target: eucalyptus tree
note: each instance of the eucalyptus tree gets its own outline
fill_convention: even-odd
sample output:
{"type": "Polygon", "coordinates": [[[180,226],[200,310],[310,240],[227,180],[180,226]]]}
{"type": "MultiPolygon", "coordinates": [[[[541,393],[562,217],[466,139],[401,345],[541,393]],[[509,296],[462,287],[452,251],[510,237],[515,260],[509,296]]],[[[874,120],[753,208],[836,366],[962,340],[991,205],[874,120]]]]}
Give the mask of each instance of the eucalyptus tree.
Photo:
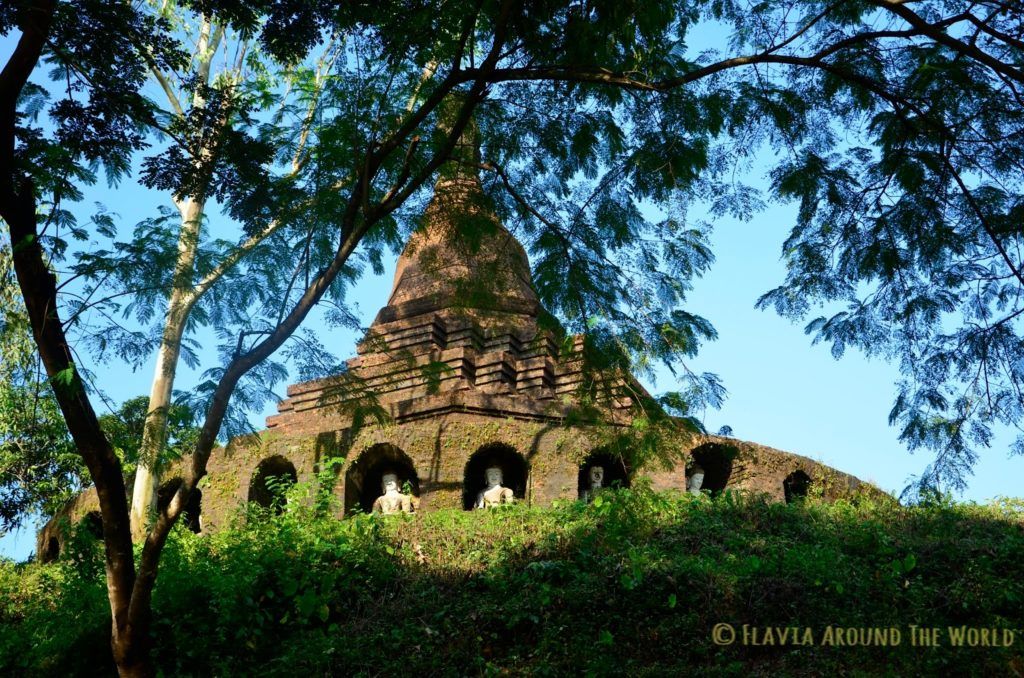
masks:
{"type": "MultiPolygon", "coordinates": [[[[244,379],[281,376],[268,359],[291,339],[313,308],[327,300],[342,303],[345,286],[415,229],[432,179],[456,162],[483,175],[485,192],[534,255],[537,292],[568,333],[582,333],[586,358],[603,370],[642,372],[660,360],[686,374],[685,358],[714,333],[709,324],[681,308],[691,281],[711,262],[703,232],[686,218],[686,207],[704,199],[718,212],[750,213],[759,199],[733,177],[759,145],[781,151],[772,194],[802,199],[801,218],[785,250],[793,275],[764,301],[799,315],[806,301],[852,298],[871,285],[870,312],[812,325],[832,341],[913,353],[942,339],[952,311],[1016,304],[1013,214],[1019,195],[1014,156],[1002,147],[1019,143],[1020,23],[1014,6],[996,3],[758,3],[480,1],[471,3],[191,2],[211,42],[222,27],[259,46],[273,68],[316,64],[315,47],[338,41],[307,123],[309,159],[289,167],[282,139],[295,131],[263,107],[278,97],[242,89],[232,76],[187,85],[189,108],[170,120],[138,93],[148,73],[191,72],[168,19],[126,3],[38,1],[4,6],[0,29],[21,31],[17,46],[0,75],[0,214],[11,228],[14,266],[39,352],[78,452],[86,462],[101,503],[115,662],[123,675],[151,674],[147,651],[152,592],[165,539],[199,482],[244,379]],[[96,417],[66,330],[77,307],[63,301],[51,268],[62,252],[55,228],[68,220],[59,203],[93,178],[91,163],[123,174],[156,129],[173,139],[143,160],[143,182],[171,191],[182,205],[215,205],[244,232],[236,243],[196,250],[194,266],[178,246],[186,232],[203,233],[198,214],[184,210],[172,232],[153,221],[122,249],[80,258],[81,271],[99,270],[115,256],[126,262],[175,261],[162,293],[192,295],[202,278],[228,261],[207,299],[234,278],[247,282],[211,308],[224,345],[199,390],[205,409],[182,483],[150,525],[135,563],[122,467],[96,417]],[[45,105],[30,78],[45,54],[69,85],[47,109],[50,128],[34,120],[45,105]],[[729,37],[722,49],[691,54],[685,40],[710,26],[729,37]],[[969,299],[980,273],[962,273],[964,263],[990,267],[995,291],[969,299]],[[287,267],[246,267],[263,249],[244,244],[260,237],[287,267]],[[459,151],[463,132],[474,124],[483,142],[479,157],[459,151]],[[650,222],[637,204],[652,200],[668,215],[650,222]],[[956,303],[927,307],[935,290],[952,292],[956,303]],[[268,275],[266,296],[245,274],[268,275]],[[171,243],[160,257],[129,255],[171,243]]],[[[455,237],[472,245],[484,223],[457,219],[455,237]]],[[[698,392],[721,395],[713,376],[689,375],[698,392]]],[[[984,352],[961,352],[975,368],[995,364],[984,352]]],[[[1008,372],[1007,415],[1012,421],[1016,372],[1008,372]]],[[[959,384],[958,375],[937,371],[943,385],[959,384]]],[[[1013,334],[1014,307],[999,326],[1013,334]]],[[[687,398],[669,397],[665,406],[687,407],[687,398]]]]}

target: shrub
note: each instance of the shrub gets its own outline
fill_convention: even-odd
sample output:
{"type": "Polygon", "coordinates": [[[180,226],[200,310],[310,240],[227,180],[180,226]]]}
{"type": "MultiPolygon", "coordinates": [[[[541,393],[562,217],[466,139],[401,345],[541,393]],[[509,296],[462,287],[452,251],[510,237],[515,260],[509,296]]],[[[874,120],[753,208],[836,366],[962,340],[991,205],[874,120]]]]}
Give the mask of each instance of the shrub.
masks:
{"type": "MultiPolygon", "coordinates": [[[[970,674],[1007,672],[1024,647],[1024,512],[1019,501],[1005,500],[988,505],[938,503],[909,508],[866,501],[825,504],[813,499],[789,505],[729,493],[714,499],[675,493],[658,494],[643,488],[602,491],[590,505],[565,501],[547,509],[516,505],[488,511],[446,511],[410,516],[361,515],[338,521],[324,498],[290,495],[284,513],[252,507],[231,528],[204,537],[176,528],[167,547],[155,596],[154,653],[166,675],[335,673],[368,675],[394,672],[445,675],[508,673],[537,675],[706,672],[817,675],[839,671],[970,674]],[[719,622],[764,626],[808,626],[819,639],[826,626],[902,628],[904,641],[897,647],[791,647],[712,644],[710,629],[719,622]],[[1017,644],[1008,648],[910,647],[907,625],[1016,628],[1017,644]]],[[[79,537],[55,565],[0,563],[0,673],[108,673],[108,616],[98,542],[79,537]]]]}

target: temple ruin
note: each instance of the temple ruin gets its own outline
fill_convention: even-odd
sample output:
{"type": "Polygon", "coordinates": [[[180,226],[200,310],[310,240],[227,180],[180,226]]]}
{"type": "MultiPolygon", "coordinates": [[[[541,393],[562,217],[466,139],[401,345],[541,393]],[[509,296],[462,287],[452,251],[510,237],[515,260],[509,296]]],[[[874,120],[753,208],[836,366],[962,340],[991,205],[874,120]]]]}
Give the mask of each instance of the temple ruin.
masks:
{"type": "MultiPolygon", "coordinates": [[[[482,490],[485,469],[497,466],[517,502],[546,505],[557,499],[574,500],[587,494],[590,467],[602,466],[604,487],[627,487],[644,477],[654,489],[762,492],[779,501],[792,501],[813,491],[829,500],[870,486],[810,459],[731,438],[704,436],[686,437],[667,459],[638,461],[603,447],[604,433],[629,424],[629,401],[609,401],[601,421],[569,423],[575,396],[582,378],[576,339],[556,336],[533,288],[527,253],[489,208],[475,170],[450,172],[439,179],[419,230],[414,233],[397,263],[391,296],[374,320],[343,375],[291,385],[263,433],[236,438],[212,454],[200,497],[194,497],[183,519],[191,530],[204,533],[222,527],[248,501],[270,506],[275,484],[309,481],[328,464],[340,462],[335,492],[343,514],[371,511],[386,473],[395,475],[418,511],[471,508],[482,490]],[[471,243],[454,233],[453,216],[471,217],[479,241],[471,243]]],[[[53,522],[40,532],[38,552],[43,559],[57,555],[61,535],[53,522]]],[[[74,522],[96,511],[95,493],[85,491],[65,512],[74,522]]],[[[165,474],[161,492],[173,491],[174,469],[165,474]]]]}

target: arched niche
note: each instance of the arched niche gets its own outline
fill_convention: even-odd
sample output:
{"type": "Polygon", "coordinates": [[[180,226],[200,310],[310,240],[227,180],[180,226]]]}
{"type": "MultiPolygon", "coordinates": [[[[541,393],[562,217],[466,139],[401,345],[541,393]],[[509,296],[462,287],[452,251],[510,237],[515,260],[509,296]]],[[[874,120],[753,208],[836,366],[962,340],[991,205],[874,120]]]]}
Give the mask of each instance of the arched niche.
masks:
{"type": "Polygon", "coordinates": [[[98,511],[90,511],[83,516],[80,525],[93,537],[99,540],[103,540],[103,526],[101,513],[98,511]]]}
{"type": "Polygon", "coordinates": [[[503,486],[512,490],[515,498],[520,501],[525,501],[529,474],[529,465],[522,455],[509,445],[493,443],[480,447],[469,459],[465,468],[463,486],[463,505],[466,510],[473,508],[479,494],[486,486],[485,470],[493,465],[502,469],[503,486]]]}
{"type": "Polygon", "coordinates": [[[419,478],[412,461],[399,447],[386,443],[380,443],[372,446],[361,453],[355,462],[350,465],[345,475],[345,514],[348,515],[357,508],[366,513],[371,513],[374,501],[382,494],[381,484],[384,473],[395,473],[398,477],[400,487],[404,487],[406,482],[410,484],[413,496],[419,496],[419,478]]]}
{"type": "Polygon", "coordinates": [[[590,487],[589,474],[592,467],[599,466],[604,469],[603,487],[626,488],[630,486],[631,472],[622,456],[602,449],[592,451],[579,467],[578,478],[578,497],[583,498],[590,487]]]}
{"type": "Polygon", "coordinates": [[[796,470],[788,475],[783,482],[785,501],[789,503],[800,500],[806,497],[810,488],[811,482],[810,476],[802,470],[796,470]]]}
{"type": "MultiPolygon", "coordinates": [[[[200,489],[195,488],[179,519],[190,531],[197,534],[201,533],[201,523],[202,493],[200,489]]],[[[183,482],[181,478],[174,478],[164,483],[158,488],[157,497],[158,506],[161,510],[167,506],[183,482]]]]}
{"type": "Polygon", "coordinates": [[[59,558],[60,552],[60,542],[56,536],[50,536],[46,541],[38,558],[39,562],[44,563],[50,563],[54,562],[59,558]]]}
{"type": "Polygon", "coordinates": [[[699,469],[705,474],[699,490],[709,490],[713,495],[722,491],[727,487],[731,474],[735,450],[727,446],[715,443],[707,443],[694,449],[691,453],[692,460],[689,470],[690,474],[699,469]]]}
{"type": "Polygon", "coordinates": [[[285,488],[297,482],[297,474],[294,465],[283,456],[275,455],[260,462],[255,471],[249,486],[248,500],[266,508],[274,507],[279,511],[283,510],[285,500],[281,495],[285,488]]]}

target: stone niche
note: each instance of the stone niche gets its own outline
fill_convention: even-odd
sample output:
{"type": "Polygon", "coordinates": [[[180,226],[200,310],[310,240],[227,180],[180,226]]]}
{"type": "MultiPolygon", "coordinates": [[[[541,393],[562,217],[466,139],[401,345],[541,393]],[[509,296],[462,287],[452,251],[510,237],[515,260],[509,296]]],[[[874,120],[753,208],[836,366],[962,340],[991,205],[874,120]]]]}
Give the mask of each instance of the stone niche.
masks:
{"type": "Polygon", "coordinates": [[[248,500],[265,508],[276,506],[278,510],[283,509],[283,501],[275,504],[275,500],[287,486],[297,483],[297,473],[294,464],[283,455],[273,455],[261,461],[256,468],[249,485],[248,500]]]}
{"type": "Polygon", "coordinates": [[[733,460],[736,455],[736,450],[727,445],[714,443],[705,443],[694,448],[691,453],[691,471],[699,468],[703,470],[704,476],[700,489],[709,491],[713,494],[719,493],[729,486],[733,468],[733,460]]]}
{"type": "Polygon", "coordinates": [[[785,501],[788,503],[801,500],[807,496],[811,486],[812,481],[809,475],[800,468],[787,475],[783,482],[783,489],[785,501]]]}
{"type": "MultiPolygon", "coordinates": [[[[202,532],[202,491],[195,487],[188,503],[183,510],[183,514],[180,520],[191,531],[198,534],[202,532]]],[[[183,482],[180,477],[175,477],[161,484],[157,492],[157,506],[162,509],[167,506],[183,482]]]]}
{"type": "Polygon", "coordinates": [[[382,493],[382,480],[385,473],[395,473],[398,478],[400,491],[404,492],[407,483],[415,502],[420,494],[420,485],[419,476],[411,458],[397,446],[386,443],[377,443],[364,451],[346,468],[344,480],[344,511],[347,516],[357,510],[366,513],[371,513],[374,502],[382,493]]]}
{"type": "Polygon", "coordinates": [[[486,469],[493,467],[501,468],[503,477],[502,485],[512,490],[516,502],[524,502],[529,500],[529,486],[530,472],[528,462],[513,447],[499,443],[492,443],[481,447],[471,455],[466,464],[463,476],[462,507],[468,510],[473,508],[479,494],[486,486],[486,469]]]}
{"type": "Polygon", "coordinates": [[[580,499],[585,497],[590,488],[589,472],[594,467],[600,467],[604,469],[603,488],[630,488],[632,473],[625,460],[620,456],[604,449],[597,449],[588,455],[580,466],[577,479],[577,495],[580,499]]]}

